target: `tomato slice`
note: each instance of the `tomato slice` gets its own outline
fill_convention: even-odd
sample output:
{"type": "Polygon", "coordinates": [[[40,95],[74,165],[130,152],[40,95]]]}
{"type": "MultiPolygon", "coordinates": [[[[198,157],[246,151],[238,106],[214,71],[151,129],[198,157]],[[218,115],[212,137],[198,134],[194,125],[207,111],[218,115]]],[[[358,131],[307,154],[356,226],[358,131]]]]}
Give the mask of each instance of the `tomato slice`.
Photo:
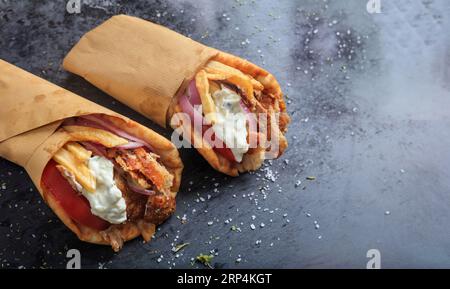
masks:
{"type": "Polygon", "coordinates": [[[41,180],[41,184],[47,192],[51,193],[60,204],[67,214],[75,221],[85,226],[98,230],[103,230],[110,226],[108,222],[96,216],[91,213],[90,205],[87,199],[72,188],[68,181],[64,178],[56,167],[57,163],[51,159],[43,171],[43,174],[41,180]]]}
{"type": "MultiPolygon", "coordinates": [[[[221,140],[219,138],[219,140],[221,143],[221,147],[213,147],[213,150],[217,153],[221,155],[231,162],[236,163],[237,163],[233,153],[232,153],[231,149],[227,148],[225,143],[221,140]]],[[[207,125],[203,124],[202,127],[203,135],[210,127],[211,129],[211,125],[207,125]]],[[[211,137],[213,141],[217,142],[216,141],[216,136],[214,132],[211,137]]]]}
{"type": "Polygon", "coordinates": [[[214,152],[215,151],[227,159],[232,162],[236,162],[235,158],[231,150],[232,149],[230,149],[226,147],[219,148],[217,147],[213,147],[214,152]]]}
{"type": "Polygon", "coordinates": [[[227,148],[225,143],[222,140],[218,139],[216,141],[216,136],[214,133],[211,138],[215,142],[220,141],[221,143],[220,147],[213,147],[214,152],[215,151],[224,157],[231,162],[235,163],[237,162],[235,158],[233,153],[232,153],[231,149],[227,148]]]}

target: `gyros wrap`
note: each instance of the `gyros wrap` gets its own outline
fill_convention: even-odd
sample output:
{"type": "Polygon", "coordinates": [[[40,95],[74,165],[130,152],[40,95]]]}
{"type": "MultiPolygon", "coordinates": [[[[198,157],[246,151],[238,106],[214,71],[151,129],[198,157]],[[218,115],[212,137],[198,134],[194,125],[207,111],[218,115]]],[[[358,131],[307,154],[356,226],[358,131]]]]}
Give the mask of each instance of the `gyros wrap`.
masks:
{"type": "Polygon", "coordinates": [[[260,167],[264,159],[279,157],[287,147],[287,141],[284,135],[290,120],[287,114],[282,92],[278,83],[274,76],[258,66],[243,59],[206,46],[166,28],[138,18],[122,15],[113,17],[83,36],[64,59],[63,65],[65,69],[81,76],[105,92],[164,127],[169,125],[184,136],[215,169],[232,176],[245,171],[254,170],[260,167]],[[178,113],[188,115],[187,119],[178,113]],[[200,126],[195,125],[200,120],[200,126]]]}
{"type": "Polygon", "coordinates": [[[2,102],[0,109],[0,156],[5,158],[25,168],[45,201],[67,227],[77,235],[80,240],[98,244],[110,244],[117,252],[122,246],[123,242],[141,235],[147,242],[153,236],[156,225],[168,218],[175,208],[175,197],[179,187],[183,167],[177,150],[171,142],[155,132],[119,114],[87,100],[4,61],[0,60],[0,95],[2,102]]]}

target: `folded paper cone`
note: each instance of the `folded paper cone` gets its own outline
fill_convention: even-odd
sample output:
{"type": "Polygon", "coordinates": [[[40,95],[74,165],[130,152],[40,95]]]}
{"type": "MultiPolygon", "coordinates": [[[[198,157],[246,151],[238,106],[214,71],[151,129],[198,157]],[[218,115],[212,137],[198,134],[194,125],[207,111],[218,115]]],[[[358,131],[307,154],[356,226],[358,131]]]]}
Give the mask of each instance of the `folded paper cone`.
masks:
{"type": "MultiPolygon", "coordinates": [[[[98,231],[89,228],[75,222],[67,215],[53,195],[44,191],[41,185],[41,178],[44,168],[55,153],[66,143],[72,139],[68,133],[58,128],[64,119],[71,117],[93,114],[103,114],[114,118],[124,131],[138,136],[151,145],[156,154],[160,156],[161,161],[170,173],[175,177],[171,191],[175,195],[179,187],[183,167],[176,148],[172,143],[155,132],[121,115],[81,97],[4,61],[0,59],[0,93],[3,102],[0,108],[0,156],[5,158],[25,168],[42,197],[62,221],[67,226],[83,241],[100,244],[109,244],[98,231]]],[[[135,222],[128,222],[120,226],[120,234],[124,241],[130,240],[141,234],[148,236],[154,233],[154,225],[147,228],[145,233],[135,222]]]]}
{"type": "MultiPolygon", "coordinates": [[[[180,111],[176,100],[185,90],[189,81],[211,60],[215,60],[235,68],[258,81],[264,86],[264,93],[272,102],[276,102],[276,109],[270,112],[280,113],[282,121],[276,134],[280,141],[277,156],[281,155],[288,145],[284,135],[289,121],[281,89],[275,78],[267,71],[243,59],[204,45],[162,26],[134,17],[123,15],[113,17],[84,35],[68,54],[64,60],[63,67],[70,72],[80,75],[88,81],[113,97],[164,127],[168,125],[173,114],[180,111]]],[[[205,159],[216,169],[230,175],[237,175],[238,171],[245,171],[255,169],[260,166],[260,161],[255,165],[249,164],[240,166],[232,163],[221,155],[215,152],[213,148],[202,141],[202,136],[192,133],[190,143],[200,144],[201,148],[196,147],[205,159]]]]}
{"type": "Polygon", "coordinates": [[[166,127],[166,114],[171,102],[184,80],[192,77],[199,67],[216,54],[214,50],[166,28],[134,17],[121,15],[113,17],[101,25],[86,34],[64,59],[63,65],[65,69],[81,76],[118,100],[149,118],[161,126],[166,127]]]}

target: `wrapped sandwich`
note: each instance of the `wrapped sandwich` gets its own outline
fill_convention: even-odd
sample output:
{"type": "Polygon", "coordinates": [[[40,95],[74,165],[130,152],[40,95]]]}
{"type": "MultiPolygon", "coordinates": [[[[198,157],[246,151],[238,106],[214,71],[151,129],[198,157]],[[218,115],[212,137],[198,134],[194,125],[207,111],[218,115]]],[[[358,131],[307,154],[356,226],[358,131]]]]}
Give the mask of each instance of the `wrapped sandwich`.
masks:
{"type": "Polygon", "coordinates": [[[76,234],[80,240],[98,244],[110,244],[115,251],[119,251],[124,242],[141,235],[148,242],[155,232],[155,226],[167,219],[175,211],[175,197],[180,183],[182,164],[175,146],[168,140],[151,130],[123,116],[87,100],[8,63],[0,60],[0,94],[4,103],[0,108],[0,156],[24,167],[46,202],[66,226],[76,234]]]}
{"type": "Polygon", "coordinates": [[[138,18],[122,15],[113,17],[83,36],[66,57],[63,64],[65,69],[81,76],[102,90],[166,128],[168,124],[192,144],[215,169],[234,177],[240,172],[254,170],[260,167],[265,159],[279,157],[287,147],[287,141],[284,135],[290,120],[287,114],[282,92],[276,79],[268,72],[252,63],[240,58],[203,45],[166,28],[138,18]]]}

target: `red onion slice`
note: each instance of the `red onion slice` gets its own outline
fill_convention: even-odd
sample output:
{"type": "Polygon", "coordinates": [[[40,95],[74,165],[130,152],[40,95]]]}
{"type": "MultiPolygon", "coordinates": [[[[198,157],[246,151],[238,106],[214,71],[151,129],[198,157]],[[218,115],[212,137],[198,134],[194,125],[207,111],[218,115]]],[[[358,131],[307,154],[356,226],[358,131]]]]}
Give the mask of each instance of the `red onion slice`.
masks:
{"type": "Polygon", "coordinates": [[[243,102],[241,99],[240,104],[241,108],[242,108],[246,115],[247,120],[249,124],[249,133],[252,132],[257,132],[257,120],[255,116],[243,102]]]}
{"type": "Polygon", "coordinates": [[[200,117],[203,121],[203,118],[198,112],[196,116],[194,109],[192,105],[185,94],[183,94],[180,98],[179,103],[183,112],[187,114],[190,118],[191,122],[193,123],[195,117],[197,117],[197,121],[200,117]]]}
{"type": "Polygon", "coordinates": [[[82,141],[84,142],[80,142],[87,150],[91,151],[96,155],[98,155],[106,158],[106,149],[101,145],[92,142],[82,141]]]}
{"type": "Polygon", "coordinates": [[[195,79],[190,81],[187,91],[188,97],[189,95],[189,100],[192,105],[201,105],[201,99],[197,89],[195,79]]]}
{"type": "Polygon", "coordinates": [[[85,116],[81,116],[78,118],[82,119],[86,126],[91,126],[109,131],[119,136],[135,142],[136,142],[143,144],[141,145],[146,147],[152,151],[154,151],[152,147],[146,142],[118,128],[106,120],[102,119],[100,116],[96,115],[83,115],[85,116]]]}
{"type": "Polygon", "coordinates": [[[193,126],[195,127],[194,123],[195,124],[201,124],[202,126],[202,132],[206,131],[210,126],[205,124],[203,116],[199,111],[197,111],[189,101],[186,95],[182,95],[179,101],[182,111],[188,115],[193,126]]]}
{"type": "Polygon", "coordinates": [[[94,122],[89,120],[82,117],[79,117],[75,119],[73,124],[71,124],[72,125],[83,126],[95,128],[105,130],[111,132],[110,130],[103,126],[94,122]]]}
{"type": "Polygon", "coordinates": [[[128,180],[127,181],[128,187],[133,191],[140,194],[144,195],[151,196],[155,194],[157,193],[153,190],[145,189],[133,183],[132,181],[128,180]]]}
{"type": "Polygon", "coordinates": [[[117,146],[116,148],[123,149],[133,149],[137,148],[142,147],[145,145],[139,142],[130,142],[124,145],[117,146]]]}

